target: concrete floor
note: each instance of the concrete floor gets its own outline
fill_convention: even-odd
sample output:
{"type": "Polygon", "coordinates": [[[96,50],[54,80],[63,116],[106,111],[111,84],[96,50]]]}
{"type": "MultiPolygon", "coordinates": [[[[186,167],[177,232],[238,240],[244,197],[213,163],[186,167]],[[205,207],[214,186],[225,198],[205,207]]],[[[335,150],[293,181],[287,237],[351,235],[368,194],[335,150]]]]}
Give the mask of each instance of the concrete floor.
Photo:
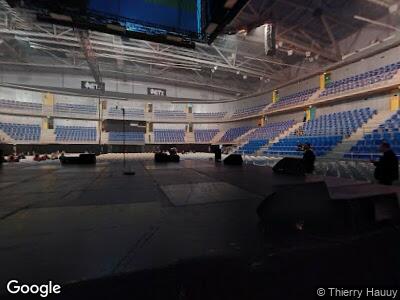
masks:
{"type": "MultiPolygon", "coordinates": [[[[99,158],[96,166],[61,166],[58,161],[30,162],[3,165],[0,169],[0,294],[5,293],[5,282],[14,278],[27,282],[45,282],[49,280],[62,284],[163,267],[188,259],[221,256],[255,258],[266,247],[257,226],[256,206],[280,184],[322,180],[317,176],[302,178],[274,175],[269,167],[244,166],[240,167],[229,167],[214,163],[206,156],[196,159],[188,156],[178,164],[155,164],[145,156],[128,155],[128,164],[137,174],[133,176],[122,175],[122,161],[120,155],[109,155],[99,158]]],[[[363,182],[333,178],[322,178],[328,183],[332,197],[355,196],[353,186],[357,186],[359,196],[382,192],[382,188],[363,182]]]]}

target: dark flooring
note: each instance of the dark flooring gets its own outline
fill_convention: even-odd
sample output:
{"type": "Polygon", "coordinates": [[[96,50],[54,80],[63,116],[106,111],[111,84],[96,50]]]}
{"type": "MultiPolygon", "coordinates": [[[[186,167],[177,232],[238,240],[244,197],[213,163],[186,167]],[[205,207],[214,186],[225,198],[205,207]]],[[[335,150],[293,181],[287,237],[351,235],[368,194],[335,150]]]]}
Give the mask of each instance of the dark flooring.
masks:
{"type": "MultiPolygon", "coordinates": [[[[354,197],[388,192],[388,188],[350,180],[312,176],[304,178],[273,174],[269,167],[244,166],[240,167],[228,167],[208,161],[185,160],[178,164],[155,164],[151,161],[128,161],[137,174],[133,176],[123,175],[121,161],[101,160],[94,166],[60,166],[57,161],[34,164],[4,165],[0,170],[0,295],[6,294],[5,287],[7,281],[15,278],[23,282],[43,283],[49,280],[67,286],[79,282],[119,276],[130,276],[140,271],[166,268],[188,261],[218,258],[243,260],[250,266],[262,265],[264,270],[268,259],[268,278],[287,277],[290,283],[296,281],[296,276],[303,276],[297,271],[293,273],[286,257],[290,252],[302,262],[304,257],[297,255],[305,250],[298,243],[299,251],[294,251],[292,246],[285,247],[285,256],[271,260],[276,250],[272,250],[259,229],[256,208],[265,197],[275,191],[277,185],[325,180],[333,198],[354,197]]],[[[307,261],[314,261],[312,284],[318,283],[318,274],[322,272],[318,266],[325,256],[307,251],[307,261]]],[[[353,255],[360,257],[369,256],[370,252],[361,253],[359,248],[353,255]]],[[[298,278],[298,283],[304,283],[306,278],[298,278]]],[[[206,299],[193,297],[184,297],[180,299],[206,299]]],[[[389,190],[398,192],[398,187],[389,190]]],[[[101,284],[107,287],[107,281],[101,284]]],[[[135,279],[137,284],[142,281],[135,279]]]]}

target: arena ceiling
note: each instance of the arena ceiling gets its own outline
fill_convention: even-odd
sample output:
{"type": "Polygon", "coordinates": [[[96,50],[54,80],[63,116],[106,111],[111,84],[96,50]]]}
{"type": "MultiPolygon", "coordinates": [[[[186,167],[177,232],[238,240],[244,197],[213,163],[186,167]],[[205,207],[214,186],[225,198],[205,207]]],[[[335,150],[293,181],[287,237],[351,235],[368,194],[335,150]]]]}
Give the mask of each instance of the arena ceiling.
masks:
{"type": "Polygon", "coordinates": [[[340,41],[358,33],[367,26],[374,26],[382,31],[382,38],[394,33],[399,34],[400,15],[399,0],[251,0],[212,45],[196,44],[196,49],[189,49],[121,37],[97,32],[87,31],[37,22],[33,12],[25,10],[16,10],[10,7],[5,0],[0,0],[0,68],[4,70],[13,70],[58,72],[76,74],[90,74],[97,80],[107,77],[129,80],[141,80],[202,88],[226,93],[236,97],[266,90],[317,70],[321,67],[341,61],[344,55],[356,49],[343,49],[340,45],[340,41]],[[267,22],[273,22],[277,27],[277,48],[276,55],[272,57],[265,55],[263,35],[258,28],[267,22]]]}

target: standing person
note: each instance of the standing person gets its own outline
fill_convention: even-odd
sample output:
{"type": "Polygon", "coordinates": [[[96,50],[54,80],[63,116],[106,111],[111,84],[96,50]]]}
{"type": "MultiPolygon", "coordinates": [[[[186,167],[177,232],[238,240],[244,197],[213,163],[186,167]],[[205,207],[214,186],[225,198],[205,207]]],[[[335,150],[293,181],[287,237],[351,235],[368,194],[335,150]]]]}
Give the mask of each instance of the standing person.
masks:
{"type": "Polygon", "coordinates": [[[312,174],[315,168],[314,164],[315,162],[316,157],[314,153],[311,148],[311,144],[307,143],[303,145],[304,154],[303,155],[303,163],[305,171],[305,173],[310,174],[312,174]]]}
{"type": "Polygon", "coordinates": [[[393,181],[394,181],[399,179],[398,160],[397,156],[391,148],[390,144],[386,142],[382,142],[378,150],[384,154],[378,161],[372,161],[376,168],[374,174],[375,179],[381,184],[386,185],[392,185],[393,181]]]}

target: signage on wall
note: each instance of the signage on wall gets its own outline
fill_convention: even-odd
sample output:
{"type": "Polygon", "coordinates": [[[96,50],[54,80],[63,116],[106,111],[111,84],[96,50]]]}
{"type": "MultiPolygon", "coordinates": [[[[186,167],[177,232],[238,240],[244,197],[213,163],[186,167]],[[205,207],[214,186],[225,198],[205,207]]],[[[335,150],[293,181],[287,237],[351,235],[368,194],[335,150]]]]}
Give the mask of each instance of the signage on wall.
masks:
{"type": "Polygon", "coordinates": [[[148,95],[159,96],[165,96],[167,95],[166,90],[167,89],[153,88],[149,88],[151,87],[147,88],[148,95]]]}
{"type": "Polygon", "coordinates": [[[97,82],[81,81],[81,88],[83,89],[98,90],[105,91],[105,84],[104,82],[98,83],[97,82]]]}

